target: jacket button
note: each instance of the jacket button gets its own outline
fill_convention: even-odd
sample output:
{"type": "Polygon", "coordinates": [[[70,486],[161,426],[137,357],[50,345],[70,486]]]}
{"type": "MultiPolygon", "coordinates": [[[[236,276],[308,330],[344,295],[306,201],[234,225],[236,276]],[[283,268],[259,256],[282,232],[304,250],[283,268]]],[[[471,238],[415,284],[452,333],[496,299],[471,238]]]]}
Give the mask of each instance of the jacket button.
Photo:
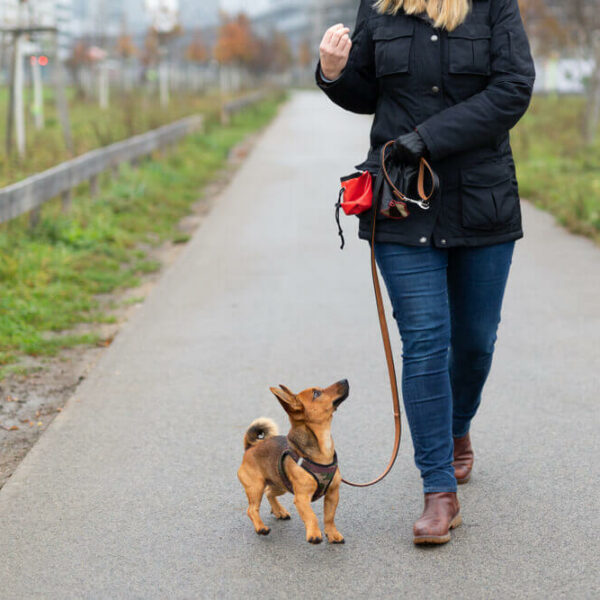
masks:
{"type": "Polygon", "coordinates": [[[433,42],[437,42],[439,38],[438,37],[436,34],[433,34],[431,37],[431,41],[433,42]]]}
{"type": "Polygon", "coordinates": [[[437,86],[433,86],[432,88],[432,92],[435,94],[438,94],[440,90],[441,89],[437,86]]]}
{"type": "Polygon", "coordinates": [[[427,242],[427,238],[424,236],[422,237],[421,237],[419,241],[421,242],[419,243],[425,244],[427,242]]]}

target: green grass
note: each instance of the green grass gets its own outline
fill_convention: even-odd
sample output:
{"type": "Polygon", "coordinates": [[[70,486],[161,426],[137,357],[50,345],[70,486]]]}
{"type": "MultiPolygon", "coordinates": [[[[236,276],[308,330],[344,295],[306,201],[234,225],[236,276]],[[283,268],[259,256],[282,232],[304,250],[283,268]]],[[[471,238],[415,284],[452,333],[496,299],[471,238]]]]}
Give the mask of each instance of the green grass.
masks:
{"type": "Polygon", "coordinates": [[[62,214],[59,200],[45,204],[38,225],[31,229],[25,216],[0,227],[0,379],[17,368],[21,356],[53,356],[63,348],[99,342],[97,334],[76,334],[71,331],[77,324],[110,322],[112,317],[102,312],[97,296],[138,285],[142,276],[160,269],[160,264],[148,257],[149,250],[167,240],[183,243],[188,239],[178,231],[178,222],[190,211],[190,207],[199,197],[201,188],[222,168],[232,147],[273,119],[280,99],[272,99],[238,114],[226,128],[209,119],[206,132],[189,136],[165,159],[144,161],[136,170],[124,165],[117,179],[105,177],[98,197],[91,201],[84,188],[75,198],[69,215],[62,214]]]}
{"type": "Polygon", "coordinates": [[[585,103],[584,98],[551,96],[547,97],[535,96],[529,111],[514,131],[512,138],[519,179],[521,195],[555,215],[558,221],[572,232],[588,236],[600,243],[600,131],[596,144],[590,148],[585,148],[581,132],[585,103]]]}

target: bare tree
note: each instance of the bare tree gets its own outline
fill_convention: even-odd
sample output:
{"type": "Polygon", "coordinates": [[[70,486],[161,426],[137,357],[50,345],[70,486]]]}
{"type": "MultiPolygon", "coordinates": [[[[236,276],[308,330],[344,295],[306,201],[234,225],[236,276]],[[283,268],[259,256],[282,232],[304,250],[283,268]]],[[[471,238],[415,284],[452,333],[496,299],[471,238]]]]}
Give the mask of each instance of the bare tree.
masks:
{"type": "Polygon", "coordinates": [[[569,26],[565,19],[558,16],[548,0],[519,0],[521,12],[531,42],[532,48],[536,56],[545,57],[552,56],[555,52],[559,52],[571,44],[569,26]]]}

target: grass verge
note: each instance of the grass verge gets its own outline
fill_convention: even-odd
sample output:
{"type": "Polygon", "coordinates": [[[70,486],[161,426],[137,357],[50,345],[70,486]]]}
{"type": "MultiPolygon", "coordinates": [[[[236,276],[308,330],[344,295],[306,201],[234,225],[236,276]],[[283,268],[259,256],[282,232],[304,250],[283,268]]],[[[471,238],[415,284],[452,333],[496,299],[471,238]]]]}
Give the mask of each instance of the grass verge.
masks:
{"type": "Polygon", "coordinates": [[[263,102],[236,115],[229,126],[221,126],[213,119],[208,119],[206,132],[189,136],[165,159],[145,161],[136,169],[123,165],[119,177],[114,180],[105,175],[98,198],[90,200],[85,186],[75,194],[72,211],[67,215],[62,214],[59,200],[45,204],[38,226],[31,229],[26,215],[0,227],[0,381],[11,371],[22,368],[17,364],[22,356],[53,356],[63,348],[99,342],[98,336],[90,333],[80,335],[70,332],[77,324],[107,322],[111,317],[101,311],[97,295],[137,286],[142,275],[159,269],[161,264],[149,259],[149,249],[169,240],[179,244],[188,241],[176,227],[199,196],[201,188],[208,183],[223,166],[231,149],[248,135],[266,125],[275,116],[281,97],[263,102]]]}
{"type": "Polygon", "coordinates": [[[580,97],[548,96],[534,96],[530,110],[514,131],[512,139],[519,179],[521,195],[554,215],[560,223],[574,233],[586,235],[600,244],[600,131],[595,146],[585,148],[582,137],[582,123],[585,107],[585,99],[580,97]]]}

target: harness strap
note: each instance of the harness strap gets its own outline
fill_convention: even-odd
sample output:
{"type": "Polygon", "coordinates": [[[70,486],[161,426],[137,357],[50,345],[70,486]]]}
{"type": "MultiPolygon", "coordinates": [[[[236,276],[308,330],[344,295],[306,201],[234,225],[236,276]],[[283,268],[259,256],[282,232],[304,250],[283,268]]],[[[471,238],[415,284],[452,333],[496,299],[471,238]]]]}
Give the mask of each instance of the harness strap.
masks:
{"type": "Polygon", "coordinates": [[[307,458],[301,457],[289,446],[281,453],[278,463],[279,474],[285,486],[290,493],[294,493],[293,486],[285,471],[284,464],[286,456],[289,456],[296,464],[302,468],[314,478],[317,484],[317,489],[313,495],[311,501],[316,501],[326,494],[338,468],[338,464],[337,453],[334,453],[334,461],[328,465],[323,465],[312,461],[307,458]]]}

